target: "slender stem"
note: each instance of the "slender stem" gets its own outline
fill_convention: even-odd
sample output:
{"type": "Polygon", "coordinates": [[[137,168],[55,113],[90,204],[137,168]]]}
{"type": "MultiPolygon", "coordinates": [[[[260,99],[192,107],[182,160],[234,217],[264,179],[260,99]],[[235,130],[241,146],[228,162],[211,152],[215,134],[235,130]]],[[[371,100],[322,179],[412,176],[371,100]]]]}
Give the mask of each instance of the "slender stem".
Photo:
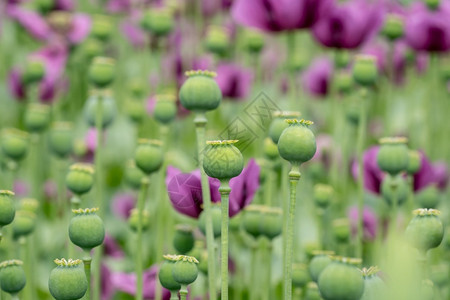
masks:
{"type": "Polygon", "coordinates": [[[228,237],[229,215],[229,196],[231,189],[229,186],[229,180],[221,180],[221,184],[219,188],[219,191],[221,195],[221,243],[221,300],[228,300],[228,244],[229,242],[228,237]]]}
{"type": "Polygon", "coordinates": [[[271,206],[272,204],[273,192],[272,193],[273,187],[273,183],[274,179],[273,178],[274,173],[273,166],[272,162],[269,162],[269,166],[267,169],[267,177],[264,184],[264,189],[265,187],[264,194],[264,204],[268,206],[271,206]]]}
{"type": "Polygon", "coordinates": [[[178,291],[171,291],[170,294],[171,292],[170,300],[179,300],[178,293],[178,291]]]}
{"type": "Polygon", "coordinates": [[[179,294],[180,292],[180,298],[181,300],[185,300],[187,299],[188,289],[187,291],[187,286],[185,285],[181,285],[181,288],[179,294]]]}
{"type": "Polygon", "coordinates": [[[83,257],[84,269],[86,276],[88,284],[88,286],[84,299],[89,300],[91,299],[91,265],[92,259],[88,250],[85,251],[85,256],[83,257]]]}
{"type": "Polygon", "coordinates": [[[68,210],[65,192],[65,177],[66,167],[65,160],[63,159],[57,159],[56,163],[57,165],[57,174],[58,174],[56,179],[57,181],[57,197],[58,201],[57,201],[59,208],[59,213],[62,219],[67,215],[68,211],[68,210]]]}
{"type": "Polygon", "coordinates": [[[199,166],[201,173],[201,178],[202,192],[205,215],[206,235],[206,239],[208,255],[208,271],[209,293],[209,300],[216,300],[217,297],[215,279],[216,281],[215,262],[215,251],[212,219],[211,212],[211,198],[208,178],[203,168],[203,158],[204,154],[203,151],[205,144],[205,129],[207,121],[204,113],[197,113],[194,121],[196,128],[197,142],[197,146],[199,166]]]}
{"type": "Polygon", "coordinates": [[[136,297],[137,300],[143,300],[143,269],[142,246],[143,221],[143,213],[145,205],[145,201],[149,184],[149,180],[148,177],[144,177],[141,182],[141,188],[139,193],[137,206],[138,212],[137,237],[136,263],[136,297]]]}
{"type": "Polygon", "coordinates": [[[272,265],[272,247],[271,240],[267,239],[266,238],[265,249],[264,247],[265,256],[264,260],[267,265],[266,266],[266,280],[265,284],[266,284],[262,299],[267,300],[272,299],[271,294],[271,285],[272,265]]]}
{"type": "Polygon", "coordinates": [[[288,164],[286,161],[282,161],[281,180],[281,197],[282,201],[283,219],[282,243],[283,253],[283,266],[286,266],[287,248],[287,240],[288,234],[287,230],[288,226],[288,209],[289,201],[283,200],[288,198],[287,194],[288,184],[289,179],[288,176],[288,164]]]}
{"type": "Polygon", "coordinates": [[[251,287],[249,293],[250,291],[250,300],[254,300],[258,299],[258,288],[255,288],[259,285],[257,281],[257,246],[258,240],[256,240],[254,244],[251,247],[251,267],[250,265],[251,273],[251,287]]]}
{"type": "Polygon", "coordinates": [[[397,220],[398,206],[397,187],[398,187],[395,181],[394,179],[390,187],[392,195],[392,204],[390,226],[389,234],[393,237],[397,230],[397,220]]]}
{"type": "Polygon", "coordinates": [[[300,179],[301,175],[299,171],[299,164],[292,163],[291,171],[289,172],[290,188],[290,198],[289,211],[287,231],[286,252],[285,266],[284,289],[285,300],[292,300],[292,267],[293,245],[293,232],[295,211],[296,199],[296,191],[299,179],[300,179]]]}
{"type": "MultiPolygon", "coordinates": [[[[363,230],[363,217],[364,195],[364,180],[363,157],[363,149],[365,141],[365,135],[367,119],[366,110],[366,96],[362,96],[360,106],[357,139],[357,147],[358,169],[358,215],[357,228],[356,251],[356,257],[361,258],[362,256],[363,230]]],[[[368,89],[367,91],[363,91],[363,95],[368,93],[368,89]]]]}
{"type": "MultiPolygon", "coordinates": [[[[290,93],[289,102],[290,109],[295,110],[296,108],[296,83],[295,81],[296,77],[296,73],[292,71],[289,71],[289,89],[290,93]]],[[[292,58],[293,54],[296,50],[295,33],[296,32],[292,31],[287,34],[287,62],[286,67],[288,68],[290,63],[292,62],[292,58]]]]}

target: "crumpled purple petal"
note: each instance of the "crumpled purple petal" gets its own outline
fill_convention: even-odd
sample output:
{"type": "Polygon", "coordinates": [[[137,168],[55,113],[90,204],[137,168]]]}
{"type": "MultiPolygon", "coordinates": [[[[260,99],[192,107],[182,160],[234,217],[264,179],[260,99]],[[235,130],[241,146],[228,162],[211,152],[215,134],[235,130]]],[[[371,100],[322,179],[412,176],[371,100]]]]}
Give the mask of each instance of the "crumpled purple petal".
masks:
{"type": "Polygon", "coordinates": [[[22,74],[20,70],[16,68],[10,71],[8,78],[8,85],[11,95],[17,100],[23,100],[26,96],[26,91],[25,86],[22,81],[22,74]]]}
{"type": "Polygon", "coordinates": [[[130,20],[124,20],[120,25],[122,33],[131,44],[133,47],[140,48],[144,47],[146,42],[146,35],[145,31],[135,24],[130,20]]]}
{"type": "Polygon", "coordinates": [[[253,80],[253,75],[252,71],[241,66],[233,63],[223,63],[218,65],[217,70],[217,75],[216,80],[222,92],[223,96],[227,98],[240,100],[245,99],[248,95],[250,91],[253,80]]]}
{"type": "Polygon", "coordinates": [[[116,289],[115,288],[112,281],[112,273],[110,269],[108,268],[106,264],[102,263],[100,272],[101,274],[101,300],[110,300],[114,294],[116,289]]]}
{"type": "Polygon", "coordinates": [[[36,12],[31,10],[25,9],[17,5],[8,5],[6,11],[8,15],[15,20],[30,33],[30,35],[39,40],[47,40],[51,35],[51,29],[43,17],[36,12]]]}
{"type": "MultiPolygon", "coordinates": [[[[379,146],[373,146],[364,152],[363,157],[364,186],[366,190],[374,193],[379,194],[382,181],[384,177],[384,173],[379,169],[377,162],[377,157],[379,149],[379,146]]],[[[358,178],[358,162],[355,160],[352,165],[352,173],[355,180],[358,178]]]]}
{"type": "Polygon", "coordinates": [[[325,96],[329,91],[331,81],[333,73],[333,64],[329,58],[325,57],[321,57],[315,59],[311,64],[305,71],[302,76],[303,82],[304,87],[307,92],[314,96],[321,97],[325,96]]]}
{"type": "Polygon", "coordinates": [[[104,253],[107,257],[108,256],[116,258],[123,258],[125,255],[123,251],[122,251],[120,247],[114,239],[114,238],[107,233],[105,236],[104,243],[103,242],[104,248],[104,253]]]}
{"type": "MultiPolygon", "coordinates": [[[[372,241],[376,238],[378,231],[378,219],[374,211],[369,207],[365,206],[363,210],[363,239],[367,241],[372,241]]],[[[352,235],[356,237],[357,231],[357,227],[359,212],[357,207],[354,206],[349,209],[348,214],[351,226],[352,235]]]]}
{"type": "Polygon", "coordinates": [[[92,21],[89,15],[83,14],[74,14],[72,18],[72,27],[70,31],[67,36],[68,39],[71,44],[78,44],[82,42],[89,34],[91,29],[92,21]]]}
{"type": "Polygon", "coordinates": [[[136,201],[136,197],[134,194],[128,193],[120,193],[122,194],[117,194],[114,198],[112,202],[112,211],[116,216],[125,220],[127,220],[131,214],[131,210],[135,207],[136,201]]]}

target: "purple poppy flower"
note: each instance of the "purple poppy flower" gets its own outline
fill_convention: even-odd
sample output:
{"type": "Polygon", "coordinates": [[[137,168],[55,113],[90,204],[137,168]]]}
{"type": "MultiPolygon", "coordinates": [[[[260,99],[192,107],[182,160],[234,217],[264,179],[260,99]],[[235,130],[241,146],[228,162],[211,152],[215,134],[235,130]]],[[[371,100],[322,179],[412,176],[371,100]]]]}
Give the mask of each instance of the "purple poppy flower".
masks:
{"type": "Polygon", "coordinates": [[[331,136],[325,134],[321,134],[317,136],[316,140],[317,150],[315,154],[314,155],[312,160],[322,162],[325,167],[327,167],[331,164],[331,160],[332,152],[337,150],[333,148],[333,140],[331,136]]]}
{"type": "Polygon", "coordinates": [[[223,96],[228,98],[235,99],[245,99],[248,95],[250,91],[253,80],[253,74],[251,70],[242,67],[236,64],[230,63],[222,63],[217,68],[217,75],[216,80],[222,92],[223,96]]]}
{"type": "Polygon", "coordinates": [[[109,12],[116,13],[121,13],[126,12],[131,10],[132,6],[132,1],[130,0],[109,0],[107,4],[107,9],[109,12]]]}
{"type": "Polygon", "coordinates": [[[101,276],[101,300],[111,300],[116,290],[112,280],[113,279],[111,270],[108,268],[106,264],[102,263],[101,266],[100,272],[101,276]]]}
{"type": "Polygon", "coordinates": [[[31,10],[25,9],[17,5],[10,5],[6,7],[6,12],[8,16],[15,20],[24,28],[35,38],[39,40],[46,40],[50,37],[51,33],[51,29],[44,18],[36,12],[31,10]]]}
{"type": "Polygon", "coordinates": [[[128,193],[120,193],[122,194],[117,194],[114,198],[112,202],[112,210],[114,214],[118,217],[123,219],[126,220],[129,218],[131,211],[135,206],[136,202],[136,198],[134,194],[128,193]]]}
{"type": "Polygon", "coordinates": [[[444,52],[450,50],[450,1],[441,1],[439,8],[434,11],[429,10],[423,3],[419,2],[414,3],[414,5],[411,9],[411,11],[406,20],[405,31],[406,40],[411,47],[419,51],[438,52],[444,52]]]}
{"type": "Polygon", "coordinates": [[[111,257],[118,258],[123,258],[125,255],[123,251],[122,251],[120,247],[114,239],[113,237],[112,237],[108,234],[106,234],[105,237],[103,245],[104,245],[104,254],[111,257]]]}
{"type": "Polygon", "coordinates": [[[277,32],[311,27],[328,8],[331,1],[327,0],[235,0],[231,9],[231,14],[234,20],[240,25],[258,28],[264,31],[277,32]]]}
{"type": "Polygon", "coordinates": [[[220,11],[221,7],[221,0],[202,0],[201,3],[201,7],[203,16],[207,18],[213,17],[214,15],[220,11]]]}
{"type": "Polygon", "coordinates": [[[231,189],[229,205],[229,213],[231,217],[237,214],[244,208],[252,202],[260,184],[259,181],[260,167],[254,159],[250,159],[246,167],[245,167],[240,175],[230,180],[230,187],[231,189]]]}
{"type": "MultiPolygon", "coordinates": [[[[369,207],[365,206],[363,210],[363,239],[366,241],[372,241],[376,238],[378,231],[378,219],[374,211],[369,207]]],[[[351,207],[348,212],[348,215],[350,222],[352,234],[355,237],[357,233],[357,224],[358,220],[359,212],[357,207],[351,207]]]]}
{"type": "Polygon", "coordinates": [[[12,69],[10,73],[9,72],[8,84],[11,95],[17,100],[22,100],[26,97],[26,93],[25,86],[23,82],[22,72],[18,69],[12,69]]]}
{"type": "Polygon", "coordinates": [[[15,180],[13,186],[13,191],[17,197],[24,197],[28,196],[30,188],[29,187],[28,183],[22,180],[18,180],[15,180]]]}
{"type": "Polygon", "coordinates": [[[327,11],[326,15],[319,19],[313,28],[313,36],[317,41],[326,47],[335,48],[353,49],[358,47],[368,40],[378,31],[382,24],[382,10],[380,5],[371,3],[364,0],[353,0],[342,4],[335,2],[327,11]]]}
{"type": "MultiPolygon", "coordinates": [[[[111,282],[115,289],[124,292],[133,296],[136,294],[136,274],[134,273],[113,272],[111,276],[111,282]]],[[[154,299],[155,295],[156,287],[158,276],[159,267],[155,265],[143,272],[143,295],[145,299],[154,299]]],[[[163,300],[170,300],[170,291],[164,288],[163,289],[163,300]]]]}
{"type": "Polygon", "coordinates": [[[74,9],[75,5],[74,1],[72,0],[55,0],[54,6],[54,10],[58,10],[71,11],[74,9]]]}
{"type": "Polygon", "coordinates": [[[329,92],[330,84],[332,79],[333,71],[333,64],[329,58],[325,57],[321,57],[314,60],[307,70],[302,74],[303,83],[305,90],[314,96],[321,97],[325,96],[329,92]]]}
{"type": "Polygon", "coordinates": [[[386,68],[388,63],[387,60],[387,50],[385,45],[380,43],[374,42],[375,43],[371,43],[363,48],[361,52],[364,54],[370,55],[374,57],[375,57],[377,66],[379,73],[383,73],[387,71],[386,68]]]}
{"type": "Polygon", "coordinates": [[[67,38],[70,44],[78,44],[82,42],[89,34],[91,29],[92,22],[90,16],[85,14],[74,14],[72,18],[72,22],[71,29],[67,34],[67,38]]]}
{"type": "Polygon", "coordinates": [[[133,47],[137,48],[141,48],[145,46],[147,37],[145,31],[142,29],[132,21],[130,20],[124,20],[121,24],[121,30],[123,34],[133,47]]]}

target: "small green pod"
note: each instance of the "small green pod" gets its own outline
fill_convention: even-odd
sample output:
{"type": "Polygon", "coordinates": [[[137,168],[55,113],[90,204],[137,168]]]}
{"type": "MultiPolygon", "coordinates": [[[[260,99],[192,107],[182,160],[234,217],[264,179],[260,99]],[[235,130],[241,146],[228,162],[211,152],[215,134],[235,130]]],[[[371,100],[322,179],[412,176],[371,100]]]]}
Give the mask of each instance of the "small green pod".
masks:
{"type": "Polygon", "coordinates": [[[160,269],[158,275],[159,280],[162,286],[167,289],[171,291],[177,291],[181,289],[181,284],[176,281],[175,280],[173,276],[173,269],[177,260],[177,255],[165,255],[163,256],[165,260],[160,269]]]}
{"type": "Polygon", "coordinates": [[[8,157],[13,160],[18,161],[23,159],[27,153],[28,149],[28,142],[29,136],[27,133],[14,128],[7,128],[2,131],[1,147],[4,154],[8,157]]]}
{"type": "Polygon", "coordinates": [[[92,62],[89,68],[88,73],[88,77],[91,83],[98,88],[104,88],[111,84],[114,79],[115,75],[115,60],[111,58],[107,57],[95,57],[92,62]]]}
{"type": "Polygon", "coordinates": [[[34,132],[41,132],[46,129],[50,121],[50,108],[48,105],[37,103],[33,103],[27,106],[24,119],[25,126],[29,131],[34,132]]]}
{"type": "Polygon", "coordinates": [[[194,246],[195,240],[193,233],[193,230],[191,226],[181,224],[176,226],[173,243],[173,245],[176,251],[181,254],[186,254],[192,250],[194,246]]]}
{"type": "Polygon", "coordinates": [[[145,174],[149,174],[154,172],[158,170],[161,166],[163,162],[164,156],[162,149],[162,142],[158,140],[139,139],[137,147],[135,153],[135,160],[136,164],[145,174]]]}
{"type": "Polygon", "coordinates": [[[13,222],[15,215],[16,211],[14,202],[12,198],[15,194],[12,192],[8,190],[0,190],[0,227],[6,226],[12,222],[13,222]]]}
{"type": "Polygon", "coordinates": [[[334,253],[333,251],[328,251],[316,250],[312,252],[314,256],[311,260],[308,267],[311,278],[314,282],[317,282],[321,273],[328,265],[332,263],[332,259],[331,256],[335,254],[334,253]]]}
{"type": "Polygon", "coordinates": [[[238,148],[233,145],[238,141],[236,140],[225,140],[221,141],[207,141],[207,147],[204,154],[203,167],[205,172],[208,176],[222,180],[228,180],[237,176],[242,172],[244,165],[244,160],[242,154],[238,148]]]}
{"type": "Polygon", "coordinates": [[[314,155],[316,151],[316,142],[314,134],[308,127],[309,125],[313,124],[311,121],[291,119],[285,121],[290,125],[282,133],[278,141],[278,149],[281,157],[290,162],[300,164],[309,161],[314,155]]]}
{"type": "Polygon", "coordinates": [[[444,235],[444,231],[443,224],[439,217],[440,211],[433,209],[425,209],[421,208],[414,211],[415,216],[414,217],[407,226],[405,234],[407,239],[411,245],[423,253],[425,253],[430,249],[438,247],[441,243],[444,235]]]}
{"type": "Polygon", "coordinates": [[[93,208],[89,209],[85,209],[71,210],[75,214],[72,218],[69,225],[69,237],[72,243],[85,250],[89,250],[102,244],[105,236],[105,230],[104,225],[102,220],[96,213],[98,210],[98,208],[93,208]]]}
{"type": "Polygon", "coordinates": [[[88,284],[86,276],[82,266],[81,265],[82,261],[78,259],[76,260],[70,259],[66,261],[64,258],[60,260],[55,258],[56,265],[58,266],[51,271],[48,283],[49,290],[52,296],[57,300],[74,300],[81,299],[85,294],[88,288],[88,284]]]}
{"type": "MultiPolygon", "coordinates": [[[[213,230],[214,238],[216,238],[220,237],[221,233],[221,207],[220,203],[212,203],[211,206],[210,212],[212,220],[213,226],[213,230]]],[[[203,210],[200,215],[198,221],[198,225],[201,232],[206,235],[206,214],[204,210],[203,210]]]]}
{"type": "Polygon", "coordinates": [[[197,264],[200,262],[194,257],[182,255],[178,255],[176,260],[177,260],[172,270],[172,274],[175,281],[182,285],[188,285],[192,283],[197,279],[198,273],[198,269],[197,264]]]}
{"type": "Polygon", "coordinates": [[[222,92],[214,78],[216,73],[208,71],[190,71],[186,72],[187,79],[182,86],[179,93],[180,104],[187,109],[193,111],[204,112],[216,109],[219,106],[222,99],[222,92]]]}
{"type": "Polygon", "coordinates": [[[101,109],[102,116],[101,125],[103,129],[110,126],[114,120],[117,113],[116,105],[111,93],[102,90],[101,94],[97,92],[91,94],[85,104],[84,111],[84,116],[88,124],[92,127],[96,127],[98,106],[101,105],[101,109]]]}
{"type": "Polygon", "coordinates": [[[275,144],[278,144],[278,141],[282,133],[289,125],[285,120],[299,118],[300,116],[300,112],[284,111],[276,111],[278,112],[274,112],[273,117],[271,123],[269,127],[269,136],[275,144]]]}
{"type": "Polygon", "coordinates": [[[386,172],[393,176],[397,175],[401,172],[406,171],[408,166],[409,160],[409,151],[406,145],[407,139],[403,137],[386,137],[388,138],[383,138],[379,141],[381,145],[377,155],[377,163],[379,167],[382,171],[386,172]]]}
{"type": "Polygon", "coordinates": [[[22,266],[22,261],[18,260],[10,260],[4,261],[0,264],[0,284],[2,291],[6,292],[12,295],[14,295],[18,293],[25,287],[26,283],[26,278],[25,273],[22,266]]]}
{"type": "Polygon", "coordinates": [[[353,77],[355,81],[359,84],[363,86],[371,86],[375,84],[377,80],[378,76],[378,72],[376,64],[376,58],[371,55],[357,55],[353,67],[353,77]]]}
{"type": "Polygon", "coordinates": [[[32,212],[24,210],[18,210],[15,215],[15,216],[14,220],[12,224],[13,234],[14,239],[17,239],[21,237],[26,236],[30,234],[34,231],[36,223],[36,214],[32,212]]]}
{"type": "Polygon", "coordinates": [[[74,194],[81,195],[89,192],[93,185],[94,181],[94,170],[92,165],[88,164],[81,163],[72,164],[66,176],[66,184],[69,190],[73,192],[74,194]]]}
{"type": "Polygon", "coordinates": [[[61,158],[65,158],[71,153],[73,146],[73,127],[72,123],[66,122],[55,122],[51,127],[49,134],[49,138],[48,138],[50,149],[52,153],[61,158]]]}
{"type": "MultiPolygon", "coordinates": [[[[130,213],[130,215],[128,219],[128,223],[133,232],[137,232],[138,230],[139,215],[139,211],[136,209],[132,209],[130,213]]],[[[142,231],[147,231],[150,226],[150,215],[148,211],[147,210],[143,210],[141,214],[142,214],[142,231]]]]}

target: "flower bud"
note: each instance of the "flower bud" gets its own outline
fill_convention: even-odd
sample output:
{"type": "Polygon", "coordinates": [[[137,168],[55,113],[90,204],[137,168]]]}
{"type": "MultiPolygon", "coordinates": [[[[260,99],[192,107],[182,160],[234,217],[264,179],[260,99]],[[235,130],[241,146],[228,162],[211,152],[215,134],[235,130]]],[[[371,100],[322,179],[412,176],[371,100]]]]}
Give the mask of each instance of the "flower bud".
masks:
{"type": "Polygon", "coordinates": [[[204,154],[203,167],[206,174],[211,177],[221,180],[225,180],[233,178],[237,176],[242,172],[244,165],[244,160],[242,155],[238,148],[233,145],[238,140],[225,140],[221,141],[208,141],[206,150],[204,154]]]}
{"type": "Polygon", "coordinates": [[[14,193],[8,190],[0,190],[0,228],[9,224],[14,221],[15,213],[16,213],[15,206],[14,202],[12,198],[14,195],[14,193]]]}
{"type": "Polygon", "coordinates": [[[25,115],[24,121],[27,129],[32,132],[42,132],[48,125],[50,121],[50,108],[48,105],[33,103],[28,106],[25,115]]]}
{"type": "Polygon", "coordinates": [[[115,30],[114,27],[111,17],[104,15],[95,15],[93,19],[92,25],[91,28],[91,35],[101,41],[105,41],[109,40],[115,30]]]}
{"type": "Polygon", "coordinates": [[[188,225],[177,225],[176,228],[174,236],[173,244],[176,251],[181,254],[186,254],[192,250],[194,246],[195,241],[192,228],[188,225]]]}
{"type": "Polygon", "coordinates": [[[364,280],[362,275],[358,268],[355,267],[354,264],[361,264],[361,259],[335,258],[323,271],[320,275],[318,281],[318,286],[322,297],[326,300],[339,300],[343,299],[350,300],[359,300],[364,291],[364,280]]]}
{"type": "Polygon", "coordinates": [[[198,275],[198,269],[197,264],[200,262],[194,257],[182,255],[179,255],[176,260],[177,260],[172,270],[172,274],[176,282],[180,283],[182,285],[188,285],[194,282],[198,275]]]}
{"type": "Polygon", "coordinates": [[[138,145],[135,152],[135,160],[136,164],[144,173],[149,174],[154,172],[158,170],[161,166],[163,162],[164,156],[162,149],[162,145],[161,141],[157,140],[140,139],[138,142],[138,145]]]}
{"type": "Polygon", "coordinates": [[[39,207],[39,201],[33,198],[24,198],[20,200],[20,204],[19,209],[22,210],[31,212],[36,214],[39,207]]]}
{"type": "Polygon", "coordinates": [[[353,77],[355,81],[359,84],[363,86],[369,86],[374,85],[377,79],[378,74],[375,57],[370,55],[357,55],[354,63],[353,70],[353,77]]]}
{"type": "Polygon", "coordinates": [[[263,214],[262,212],[264,208],[262,205],[256,205],[252,204],[245,207],[244,212],[242,223],[244,229],[249,235],[253,236],[253,238],[257,239],[262,233],[261,227],[263,220],[263,214]]]}
{"type": "Polygon", "coordinates": [[[223,27],[219,26],[209,26],[206,33],[204,44],[206,49],[212,53],[222,56],[226,54],[230,44],[230,35],[227,29],[223,27]]]}
{"type": "MultiPolygon", "coordinates": [[[[221,233],[221,208],[220,203],[216,204],[212,203],[211,206],[210,212],[212,220],[214,237],[216,238],[220,237],[221,233]]],[[[202,211],[200,215],[198,220],[198,224],[200,231],[204,234],[206,234],[206,216],[205,211],[202,211]]]]}
{"type": "Polygon", "coordinates": [[[440,211],[433,209],[418,209],[413,212],[415,216],[410,222],[407,227],[405,232],[407,240],[411,243],[411,245],[423,253],[426,253],[428,250],[439,246],[443,239],[444,231],[442,222],[438,216],[440,213],[440,211]]]}
{"type": "Polygon", "coordinates": [[[431,185],[419,191],[419,192],[416,196],[417,203],[418,203],[420,207],[425,208],[436,208],[438,205],[440,201],[440,196],[438,188],[434,185],[431,185]]]}
{"type": "Polygon", "coordinates": [[[392,176],[388,173],[384,178],[381,187],[381,193],[384,199],[388,205],[392,206],[394,199],[397,205],[401,205],[408,199],[409,189],[408,184],[405,179],[401,176],[392,176]]]}
{"type": "Polygon", "coordinates": [[[27,62],[23,75],[24,80],[25,84],[30,85],[28,84],[33,84],[42,80],[42,79],[45,75],[45,67],[43,61],[39,59],[33,58],[31,58],[27,60],[27,62]]]}
{"type": "Polygon", "coordinates": [[[73,145],[73,127],[71,123],[65,122],[58,122],[53,124],[49,134],[49,146],[51,151],[58,157],[63,158],[67,156],[71,153],[73,145]]]}
{"type": "Polygon", "coordinates": [[[350,55],[349,51],[341,50],[340,51],[336,51],[334,58],[334,64],[337,69],[343,69],[347,67],[349,65],[350,61],[350,55]]]}
{"type": "Polygon", "coordinates": [[[407,169],[408,165],[409,157],[409,151],[406,145],[408,139],[401,137],[395,137],[391,138],[383,138],[379,140],[381,145],[377,155],[377,161],[378,165],[381,170],[390,174],[394,176],[407,169]]]}
{"type": "Polygon", "coordinates": [[[179,93],[179,98],[182,106],[189,110],[203,112],[216,109],[219,106],[222,99],[222,93],[217,83],[214,79],[216,73],[208,71],[200,71],[192,71],[186,72],[187,79],[182,86],[179,93]]]}
{"type": "Polygon", "coordinates": [[[141,185],[142,179],[144,178],[145,174],[138,168],[133,160],[131,160],[126,164],[125,171],[125,180],[126,182],[131,188],[135,189],[139,189],[141,185]]]}
{"type": "Polygon", "coordinates": [[[69,225],[69,236],[72,243],[85,250],[89,250],[102,244],[105,236],[105,230],[104,225],[102,220],[96,213],[98,210],[98,208],[93,208],[89,209],[84,209],[72,210],[75,215],[72,218],[69,225]]]}
{"type": "Polygon", "coordinates": [[[343,71],[339,72],[338,72],[334,78],[334,83],[338,92],[345,95],[350,93],[352,90],[354,82],[351,74],[347,72],[343,71]]]}
{"type": "Polygon", "coordinates": [[[127,87],[130,93],[133,98],[141,100],[144,97],[146,93],[146,85],[147,85],[145,81],[138,77],[139,78],[134,78],[128,82],[127,87]]]}
{"type": "Polygon", "coordinates": [[[315,250],[317,251],[313,251],[313,253],[314,257],[312,259],[309,264],[309,273],[311,277],[311,279],[315,282],[317,282],[319,277],[322,272],[332,261],[331,256],[335,254],[334,253],[333,251],[327,251],[315,250]]]}
{"type": "Polygon", "coordinates": [[[85,273],[81,264],[83,262],[79,259],[75,260],[70,259],[66,261],[64,258],[60,260],[55,258],[55,261],[57,267],[52,270],[50,274],[48,285],[50,293],[56,300],[81,299],[85,294],[88,288],[88,284],[85,273]]]}
{"type": "Polygon", "coordinates": [[[12,295],[19,293],[24,287],[26,283],[26,278],[25,273],[22,266],[23,262],[19,260],[9,260],[7,261],[3,261],[0,265],[0,284],[2,291],[6,292],[12,295]]]}
{"type": "Polygon", "coordinates": [[[311,280],[308,269],[306,265],[301,263],[294,263],[292,266],[292,282],[295,287],[302,288],[311,280]]]}
{"type": "Polygon", "coordinates": [[[407,174],[413,175],[417,173],[420,170],[421,166],[421,157],[419,152],[415,150],[409,150],[408,154],[408,165],[406,171],[409,173],[407,174]]]}
{"type": "Polygon", "coordinates": [[[162,286],[163,287],[171,291],[177,291],[181,289],[181,285],[176,281],[175,280],[173,276],[173,269],[177,260],[178,255],[165,255],[163,256],[165,260],[163,264],[162,264],[158,274],[159,280],[162,286]]]}
{"type": "Polygon", "coordinates": [[[89,79],[96,87],[100,88],[104,88],[110,84],[114,80],[115,74],[115,60],[111,58],[105,57],[95,57],[92,62],[89,68],[88,75],[89,79]]]}
{"type": "MultiPolygon", "coordinates": [[[[128,221],[130,228],[135,232],[139,231],[138,230],[139,215],[139,211],[136,209],[132,209],[129,216],[128,221]]],[[[150,226],[150,216],[148,211],[146,210],[141,211],[142,231],[146,231],[150,226]]]]}
{"type": "Polygon", "coordinates": [[[386,293],[387,287],[383,280],[377,275],[379,269],[376,267],[371,267],[369,268],[363,268],[361,272],[363,276],[364,280],[364,291],[362,296],[359,300],[369,300],[386,299],[387,294],[386,293]]]}
{"type": "Polygon", "coordinates": [[[94,181],[94,170],[91,164],[76,163],[71,166],[68,173],[66,177],[66,185],[74,194],[81,195],[89,192],[93,185],[94,181]]]}
{"type": "Polygon", "coordinates": [[[130,120],[136,123],[141,123],[144,118],[146,114],[143,101],[139,99],[136,99],[132,98],[124,102],[126,115],[130,118],[130,120]]]}
{"type": "Polygon", "coordinates": [[[323,209],[325,209],[330,205],[334,191],[332,187],[330,185],[322,184],[316,184],[314,187],[314,197],[313,195],[314,202],[317,206],[323,209]]]}
{"type": "Polygon", "coordinates": [[[350,235],[350,222],[347,218],[343,218],[341,219],[337,219],[333,220],[332,225],[332,230],[333,236],[338,243],[346,243],[349,241],[350,235]]]}
{"type": "Polygon", "coordinates": [[[84,113],[85,118],[88,124],[92,127],[96,127],[96,117],[98,109],[99,101],[100,101],[101,110],[102,116],[102,120],[101,124],[102,128],[108,127],[113,121],[117,113],[116,104],[110,93],[105,94],[102,90],[102,94],[94,93],[89,97],[85,104],[84,113]]]}
{"type": "Polygon", "coordinates": [[[12,128],[7,128],[2,131],[2,135],[1,144],[2,150],[5,155],[13,160],[18,161],[24,158],[27,152],[28,148],[28,133],[12,128]]]}
{"type": "Polygon", "coordinates": [[[285,120],[290,119],[297,118],[301,115],[300,114],[299,112],[280,111],[273,113],[273,118],[269,128],[269,135],[272,140],[276,145],[282,133],[289,125],[285,120]]]}
{"type": "Polygon", "coordinates": [[[175,117],[177,112],[176,99],[174,95],[168,94],[164,94],[166,95],[157,95],[153,114],[155,119],[160,123],[163,124],[167,124],[173,121],[175,117]]]}
{"type": "Polygon", "coordinates": [[[266,236],[270,240],[271,240],[278,236],[282,233],[283,221],[282,209],[275,207],[270,207],[264,206],[262,212],[262,221],[260,230],[262,235],[266,236]]]}
{"type": "Polygon", "coordinates": [[[300,164],[309,161],[314,155],[316,151],[316,143],[314,135],[308,127],[310,125],[314,122],[303,120],[290,119],[285,121],[289,123],[289,127],[283,131],[278,141],[278,149],[281,157],[286,160],[292,163],[296,163],[300,164]]]}
{"type": "Polygon", "coordinates": [[[399,15],[395,14],[388,14],[386,17],[383,30],[382,31],[385,36],[390,40],[393,41],[403,36],[404,32],[404,22],[403,18],[399,15]]]}
{"type": "Polygon", "coordinates": [[[276,160],[279,156],[278,149],[277,145],[273,142],[271,138],[268,137],[264,139],[263,151],[265,156],[269,159],[272,160],[276,160]]]}
{"type": "Polygon", "coordinates": [[[17,210],[15,216],[14,221],[12,224],[13,232],[13,236],[16,240],[17,239],[23,236],[26,236],[30,234],[34,231],[35,227],[36,219],[36,214],[32,212],[24,210],[17,210]]]}
{"type": "Polygon", "coordinates": [[[252,29],[246,29],[244,33],[244,40],[243,40],[246,50],[251,53],[256,54],[260,53],[262,49],[264,46],[264,36],[262,32],[252,29]]]}
{"type": "Polygon", "coordinates": [[[150,32],[154,35],[160,37],[167,36],[172,30],[174,26],[174,23],[172,10],[166,7],[162,7],[160,8],[153,8],[146,11],[141,21],[141,26],[146,30],[150,32]]]}

